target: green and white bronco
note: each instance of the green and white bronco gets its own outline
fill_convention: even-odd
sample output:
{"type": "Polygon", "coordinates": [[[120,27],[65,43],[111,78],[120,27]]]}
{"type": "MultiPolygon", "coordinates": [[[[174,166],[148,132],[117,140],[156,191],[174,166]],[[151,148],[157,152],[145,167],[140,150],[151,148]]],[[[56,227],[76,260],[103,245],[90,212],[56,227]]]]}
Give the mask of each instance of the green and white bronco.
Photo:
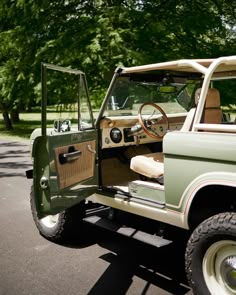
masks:
{"type": "Polygon", "coordinates": [[[194,294],[236,294],[236,125],[232,106],[232,114],[225,113],[220,101],[234,100],[236,96],[236,55],[212,59],[180,60],[133,67],[120,67],[116,69],[100,110],[93,113],[89,99],[85,74],[80,71],[42,63],[42,128],[33,132],[31,137],[32,145],[33,170],[27,172],[28,178],[33,178],[31,197],[31,207],[35,223],[40,233],[49,240],[62,241],[74,229],[78,230],[86,222],[114,228],[120,233],[159,247],[168,245],[171,241],[167,236],[168,228],[178,227],[190,234],[185,253],[185,264],[188,280],[194,294]],[[125,225],[119,219],[120,213],[155,222],[156,232],[138,227],[125,225]],[[54,119],[53,115],[59,115],[52,129],[48,128],[48,124],[54,119]],[[55,104],[61,111],[55,113],[55,104]]]}

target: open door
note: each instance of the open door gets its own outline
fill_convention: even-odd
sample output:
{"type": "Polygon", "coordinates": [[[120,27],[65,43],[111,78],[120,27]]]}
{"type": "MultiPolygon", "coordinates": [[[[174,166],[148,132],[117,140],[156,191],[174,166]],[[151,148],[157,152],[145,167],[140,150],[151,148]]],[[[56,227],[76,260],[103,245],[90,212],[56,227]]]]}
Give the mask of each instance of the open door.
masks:
{"type": "Polygon", "coordinates": [[[34,168],[33,174],[34,178],[34,187],[36,207],[39,215],[54,214],[78,203],[95,192],[98,184],[97,149],[97,130],[95,129],[93,116],[89,99],[86,78],[84,73],[80,71],[46,64],[42,64],[42,134],[34,140],[33,148],[34,168]]]}

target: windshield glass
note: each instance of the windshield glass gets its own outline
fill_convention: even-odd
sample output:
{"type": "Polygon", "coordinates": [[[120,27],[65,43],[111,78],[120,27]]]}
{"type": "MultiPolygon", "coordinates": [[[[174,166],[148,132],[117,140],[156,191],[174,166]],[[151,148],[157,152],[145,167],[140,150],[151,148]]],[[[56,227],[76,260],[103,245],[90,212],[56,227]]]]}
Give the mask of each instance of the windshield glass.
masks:
{"type": "Polygon", "coordinates": [[[109,97],[105,115],[108,116],[133,115],[137,115],[141,105],[146,102],[150,102],[158,104],[167,114],[184,113],[188,111],[193,106],[195,90],[199,87],[200,83],[199,79],[194,79],[190,80],[186,78],[165,78],[161,80],[153,77],[145,79],[142,75],[142,79],[132,79],[129,77],[119,77],[116,82],[109,97]]]}

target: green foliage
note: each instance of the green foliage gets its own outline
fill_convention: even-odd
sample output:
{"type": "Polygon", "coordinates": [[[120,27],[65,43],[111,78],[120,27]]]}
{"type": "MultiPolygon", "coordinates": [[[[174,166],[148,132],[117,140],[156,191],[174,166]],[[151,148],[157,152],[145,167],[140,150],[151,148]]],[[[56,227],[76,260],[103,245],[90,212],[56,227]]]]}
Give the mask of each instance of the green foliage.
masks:
{"type": "MultiPolygon", "coordinates": [[[[9,112],[13,109],[20,110],[27,110],[40,102],[40,63],[45,62],[80,69],[87,74],[88,82],[94,106],[99,107],[114,70],[119,65],[129,66],[182,58],[203,58],[235,54],[236,46],[235,16],[236,10],[236,3],[229,1],[177,0],[118,0],[93,0],[89,1],[79,0],[55,0],[51,1],[45,0],[34,1],[30,0],[1,0],[0,5],[0,106],[9,112]]],[[[56,86],[60,81],[54,80],[56,86]]]]}

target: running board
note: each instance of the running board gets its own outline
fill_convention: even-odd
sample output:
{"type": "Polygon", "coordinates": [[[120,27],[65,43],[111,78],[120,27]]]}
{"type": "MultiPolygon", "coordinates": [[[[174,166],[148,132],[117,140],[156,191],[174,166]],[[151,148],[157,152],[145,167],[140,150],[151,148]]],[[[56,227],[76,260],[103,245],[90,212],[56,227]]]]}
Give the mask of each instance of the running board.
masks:
{"type": "Polygon", "coordinates": [[[98,226],[103,228],[123,235],[137,240],[148,244],[159,248],[167,245],[171,243],[172,241],[164,239],[164,238],[141,231],[131,227],[127,227],[114,222],[108,219],[95,215],[87,217],[86,216],[83,220],[87,222],[98,226]]]}

